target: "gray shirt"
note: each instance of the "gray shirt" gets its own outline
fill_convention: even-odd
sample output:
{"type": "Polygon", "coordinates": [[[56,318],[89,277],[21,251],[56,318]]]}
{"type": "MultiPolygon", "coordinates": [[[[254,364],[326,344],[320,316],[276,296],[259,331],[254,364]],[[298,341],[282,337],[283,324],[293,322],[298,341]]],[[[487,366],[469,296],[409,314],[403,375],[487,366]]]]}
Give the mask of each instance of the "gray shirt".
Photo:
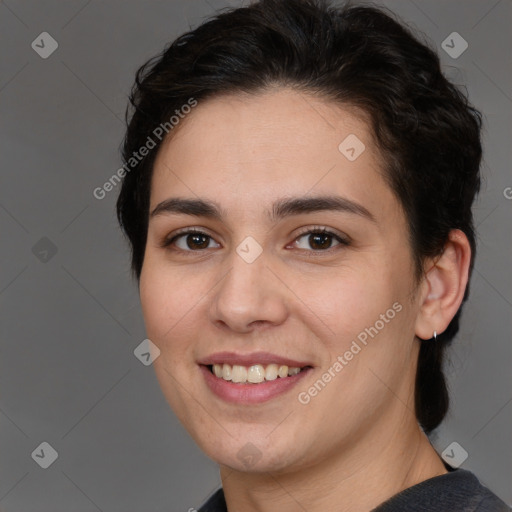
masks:
{"type": "MultiPolygon", "coordinates": [[[[423,481],[398,493],[375,508],[370,512],[511,512],[511,508],[509,507],[486,487],[482,485],[474,474],[468,470],[448,468],[450,472],[423,481]]],[[[199,510],[199,512],[228,512],[226,506],[222,488],[219,488],[199,510]]]]}

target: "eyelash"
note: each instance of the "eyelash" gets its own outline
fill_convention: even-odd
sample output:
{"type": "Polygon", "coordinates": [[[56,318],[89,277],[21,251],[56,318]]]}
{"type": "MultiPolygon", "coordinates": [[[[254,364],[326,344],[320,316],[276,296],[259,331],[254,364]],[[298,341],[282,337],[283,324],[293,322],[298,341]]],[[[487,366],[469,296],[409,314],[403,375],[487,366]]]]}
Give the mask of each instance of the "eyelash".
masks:
{"type": "MultiPolygon", "coordinates": [[[[315,254],[324,253],[329,253],[337,247],[342,246],[349,246],[350,242],[348,238],[345,238],[338,234],[323,227],[316,227],[306,229],[297,235],[293,242],[306,235],[317,235],[315,234],[329,235],[339,243],[339,246],[335,246],[324,250],[322,249],[314,249],[310,250],[304,249],[299,249],[300,251],[304,251],[315,254]]],[[[187,228],[174,234],[170,237],[164,239],[161,244],[161,248],[169,248],[178,239],[183,236],[194,234],[202,235],[210,239],[214,239],[211,236],[197,229],[191,228],[187,228]]],[[[188,250],[179,249],[172,249],[177,252],[188,253],[187,256],[196,253],[204,251],[208,249],[188,250]]]]}

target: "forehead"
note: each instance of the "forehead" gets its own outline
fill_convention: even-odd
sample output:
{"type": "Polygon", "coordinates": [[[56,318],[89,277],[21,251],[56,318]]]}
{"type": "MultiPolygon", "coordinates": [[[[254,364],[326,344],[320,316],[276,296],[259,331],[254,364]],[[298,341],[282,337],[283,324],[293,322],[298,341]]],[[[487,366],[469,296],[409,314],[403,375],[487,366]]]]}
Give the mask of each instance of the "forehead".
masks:
{"type": "Polygon", "coordinates": [[[287,88],[280,88],[258,94],[228,95],[201,101],[183,120],[171,137],[162,144],[154,166],[151,191],[151,208],[169,196],[208,196],[214,200],[222,202],[226,210],[262,209],[265,204],[270,204],[275,197],[341,193],[346,197],[382,208],[388,208],[395,200],[382,176],[383,163],[365,117],[358,110],[287,88]]]}

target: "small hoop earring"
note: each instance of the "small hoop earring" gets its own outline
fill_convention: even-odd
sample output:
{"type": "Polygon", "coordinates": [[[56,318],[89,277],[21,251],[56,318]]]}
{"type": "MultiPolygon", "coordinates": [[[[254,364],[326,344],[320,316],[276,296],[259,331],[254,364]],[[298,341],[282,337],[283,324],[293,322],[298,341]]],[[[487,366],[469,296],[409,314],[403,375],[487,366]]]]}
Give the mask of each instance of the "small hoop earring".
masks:
{"type": "Polygon", "coordinates": [[[434,330],[433,334],[433,338],[435,342],[437,339],[437,334],[436,330],[434,330]]]}

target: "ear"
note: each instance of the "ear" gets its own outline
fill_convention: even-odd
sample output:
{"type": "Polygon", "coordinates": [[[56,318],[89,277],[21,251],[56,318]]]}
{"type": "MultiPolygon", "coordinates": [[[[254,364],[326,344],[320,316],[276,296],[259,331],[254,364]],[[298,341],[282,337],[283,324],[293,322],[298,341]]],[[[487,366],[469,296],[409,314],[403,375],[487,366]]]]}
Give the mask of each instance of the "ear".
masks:
{"type": "Polygon", "coordinates": [[[442,255],[430,261],[428,269],[421,284],[420,307],[415,326],[415,333],[418,338],[426,340],[432,338],[435,330],[439,334],[445,330],[457,312],[462,302],[468,281],[469,267],[471,259],[471,247],[465,234],[460,229],[452,229],[442,255]]]}

